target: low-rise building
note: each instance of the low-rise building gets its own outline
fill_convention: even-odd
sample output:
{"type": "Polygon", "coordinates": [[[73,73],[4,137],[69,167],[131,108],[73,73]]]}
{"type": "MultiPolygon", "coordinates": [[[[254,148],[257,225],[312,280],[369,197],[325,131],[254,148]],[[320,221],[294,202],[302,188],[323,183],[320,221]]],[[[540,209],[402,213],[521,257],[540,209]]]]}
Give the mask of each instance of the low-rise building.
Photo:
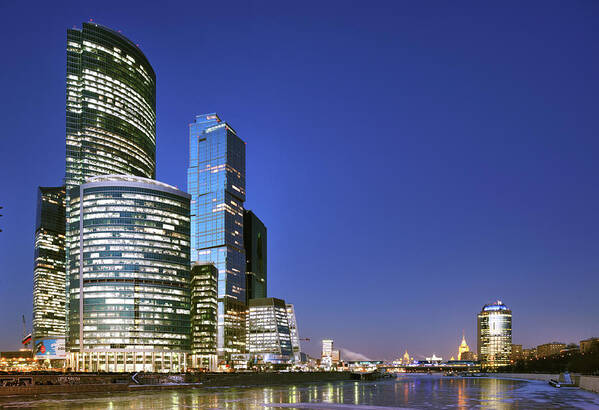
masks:
{"type": "Polygon", "coordinates": [[[551,356],[559,353],[566,348],[566,344],[558,342],[551,342],[537,346],[537,357],[542,358],[551,356]]]}
{"type": "Polygon", "coordinates": [[[593,345],[595,343],[599,345],[599,338],[597,337],[593,337],[588,339],[582,340],[580,342],[580,352],[584,354],[590,352],[593,345]]]}
{"type": "Polygon", "coordinates": [[[523,358],[523,352],[522,345],[520,344],[512,344],[512,361],[516,361],[524,359],[523,358]]]}

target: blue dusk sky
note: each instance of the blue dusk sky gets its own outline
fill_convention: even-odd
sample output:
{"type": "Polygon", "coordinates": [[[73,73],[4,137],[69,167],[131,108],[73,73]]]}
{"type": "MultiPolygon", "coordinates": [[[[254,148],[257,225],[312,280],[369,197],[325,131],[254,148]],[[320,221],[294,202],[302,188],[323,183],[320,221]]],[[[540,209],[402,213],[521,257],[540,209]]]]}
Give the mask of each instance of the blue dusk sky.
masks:
{"type": "Polygon", "coordinates": [[[316,355],[322,338],[332,338],[338,347],[373,358],[392,359],[407,350],[417,358],[435,353],[444,357],[455,355],[463,330],[475,350],[476,315],[484,304],[500,298],[513,310],[513,342],[529,346],[551,341],[575,342],[599,334],[599,3],[593,1],[421,2],[396,1],[258,1],[136,2],[116,1],[36,2],[4,1],[0,6],[2,120],[1,124],[0,211],[0,350],[19,348],[22,313],[31,323],[33,246],[37,186],[61,185],[65,166],[65,89],[66,29],[90,20],[120,31],[141,47],[157,73],[157,179],[185,189],[188,158],[188,126],[196,114],[215,112],[232,125],[247,143],[247,208],[253,210],[268,227],[268,294],[295,304],[305,351],[316,355]]]}

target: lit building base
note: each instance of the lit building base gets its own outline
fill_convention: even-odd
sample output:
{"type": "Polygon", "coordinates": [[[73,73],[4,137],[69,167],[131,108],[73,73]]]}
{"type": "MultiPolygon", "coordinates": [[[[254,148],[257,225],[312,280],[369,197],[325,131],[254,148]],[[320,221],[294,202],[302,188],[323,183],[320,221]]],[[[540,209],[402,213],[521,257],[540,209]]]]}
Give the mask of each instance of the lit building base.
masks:
{"type": "Polygon", "coordinates": [[[193,354],[191,357],[191,368],[196,369],[205,369],[209,371],[216,371],[218,364],[218,358],[216,354],[212,355],[207,355],[193,354]]]}
{"type": "Polygon", "coordinates": [[[150,352],[128,351],[91,351],[93,352],[73,353],[69,353],[67,361],[67,365],[72,371],[91,372],[105,371],[106,372],[138,372],[142,371],[149,372],[185,372],[187,369],[187,361],[188,353],[182,352],[150,352]]]}

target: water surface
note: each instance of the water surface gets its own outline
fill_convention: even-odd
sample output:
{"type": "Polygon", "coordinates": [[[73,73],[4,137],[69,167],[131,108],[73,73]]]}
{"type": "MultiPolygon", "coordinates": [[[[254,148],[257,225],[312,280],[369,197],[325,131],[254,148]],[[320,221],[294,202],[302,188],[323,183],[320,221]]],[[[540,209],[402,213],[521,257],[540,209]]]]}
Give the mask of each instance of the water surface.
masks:
{"type": "Polygon", "coordinates": [[[199,409],[342,409],[437,408],[441,409],[464,408],[521,409],[599,409],[599,395],[577,389],[555,389],[544,382],[486,378],[457,378],[438,376],[419,375],[401,377],[374,382],[364,382],[346,381],[305,384],[252,387],[205,387],[176,390],[146,391],[104,394],[92,393],[44,395],[32,397],[15,396],[11,397],[0,397],[0,408],[97,409],[199,409]]]}

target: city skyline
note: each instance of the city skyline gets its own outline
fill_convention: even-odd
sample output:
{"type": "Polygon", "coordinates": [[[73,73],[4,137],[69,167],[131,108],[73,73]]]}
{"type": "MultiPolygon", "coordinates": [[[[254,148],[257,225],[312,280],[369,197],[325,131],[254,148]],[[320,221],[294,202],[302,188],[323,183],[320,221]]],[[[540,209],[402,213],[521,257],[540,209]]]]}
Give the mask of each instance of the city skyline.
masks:
{"type": "MultiPolygon", "coordinates": [[[[270,11],[300,27],[313,28],[323,41],[315,48],[316,33],[302,40],[291,31],[283,31],[282,39],[274,41],[259,26],[242,26],[253,35],[242,40],[211,25],[197,32],[173,23],[150,28],[132,11],[118,15],[115,8],[93,13],[94,19],[138,42],[157,72],[157,179],[186,190],[188,125],[199,112],[217,112],[236,126],[248,149],[248,209],[255,209],[269,231],[269,295],[294,303],[300,335],[314,340],[301,346],[313,356],[318,356],[320,339],[335,339],[335,346],[376,358],[399,358],[406,348],[414,357],[436,354],[449,358],[465,330],[468,342],[476,340],[475,314],[486,304],[501,298],[514,312],[513,343],[531,346],[553,341],[574,342],[599,334],[592,294],[598,285],[597,218],[593,211],[599,201],[595,186],[597,142],[591,139],[598,129],[591,110],[597,85],[583,82],[577,73],[597,68],[597,56],[590,56],[582,39],[591,24],[581,12],[558,16],[557,5],[535,24],[538,30],[524,41],[539,54],[529,58],[510,33],[484,31],[486,40],[500,50],[504,61],[490,52],[482,40],[467,38],[468,28],[450,34],[458,53],[449,57],[450,44],[432,34],[424,35],[414,23],[399,31],[381,30],[372,20],[382,15],[369,11],[361,27],[356,13],[344,13],[329,33],[318,17],[294,8],[270,11]],[[211,50],[221,57],[240,54],[250,70],[210,67],[206,59],[198,72],[180,67],[194,56],[167,47],[171,29],[183,44],[217,35],[226,46],[211,50]],[[388,70],[373,69],[351,58],[351,50],[337,42],[337,32],[347,35],[356,24],[364,37],[355,37],[360,55],[390,65],[388,70]],[[370,54],[367,47],[379,41],[411,62],[370,54]],[[566,54],[577,38],[575,63],[541,64],[557,53],[566,54]],[[571,30],[542,47],[556,22],[571,30]],[[411,46],[399,47],[409,38],[429,52],[424,58],[411,46]],[[504,85],[513,84],[509,92],[492,85],[477,69],[504,85]],[[545,314],[554,303],[568,305],[568,311],[545,314]],[[273,52],[256,46],[242,50],[254,41],[267,41],[273,52]],[[524,91],[516,86],[534,74],[536,79],[524,91]],[[390,72],[401,68],[414,87],[390,72]],[[283,40],[295,41],[297,55],[289,52],[283,40]],[[259,72],[267,60],[274,65],[266,75],[259,72]],[[571,277],[576,278],[567,289],[559,284],[571,277]],[[294,69],[285,58],[304,64],[294,69]],[[272,53],[286,57],[269,61],[272,53]],[[364,102],[381,99],[370,108],[364,102]]],[[[59,186],[64,172],[64,107],[53,107],[64,100],[64,30],[89,17],[81,10],[45,20],[46,37],[26,53],[11,47],[17,67],[22,60],[26,71],[34,69],[30,59],[41,58],[48,70],[41,76],[49,91],[21,106],[26,114],[35,113],[46,126],[35,131],[14,108],[8,107],[7,134],[31,137],[5,141],[6,152],[24,152],[30,143],[28,170],[7,155],[1,169],[8,197],[1,198],[1,300],[8,312],[1,319],[0,347],[17,348],[23,313],[31,324],[31,307],[35,195],[38,186],[59,186]]],[[[34,79],[30,89],[2,82],[11,98],[23,102],[40,80],[34,79]]],[[[480,21],[493,22],[489,9],[476,8],[480,21]]],[[[410,6],[403,15],[417,20],[423,10],[410,6]]],[[[454,12],[449,19],[453,25],[464,18],[454,12]]],[[[28,33],[22,41],[33,43],[35,36],[28,33]]],[[[482,24],[470,24],[469,30],[484,28],[482,24]]],[[[510,17],[506,29],[521,17],[510,17]]],[[[143,17],[158,19],[156,11],[143,17]]],[[[6,72],[21,77],[10,66],[6,72]]]]}

